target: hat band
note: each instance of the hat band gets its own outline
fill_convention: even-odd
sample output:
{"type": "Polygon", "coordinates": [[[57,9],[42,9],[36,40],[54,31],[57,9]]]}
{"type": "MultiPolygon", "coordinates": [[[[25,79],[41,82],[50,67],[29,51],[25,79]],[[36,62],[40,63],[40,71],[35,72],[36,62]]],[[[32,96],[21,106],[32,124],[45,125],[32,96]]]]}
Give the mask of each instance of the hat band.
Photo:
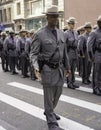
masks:
{"type": "Polygon", "coordinates": [[[45,14],[59,14],[59,12],[48,12],[45,14]]]}

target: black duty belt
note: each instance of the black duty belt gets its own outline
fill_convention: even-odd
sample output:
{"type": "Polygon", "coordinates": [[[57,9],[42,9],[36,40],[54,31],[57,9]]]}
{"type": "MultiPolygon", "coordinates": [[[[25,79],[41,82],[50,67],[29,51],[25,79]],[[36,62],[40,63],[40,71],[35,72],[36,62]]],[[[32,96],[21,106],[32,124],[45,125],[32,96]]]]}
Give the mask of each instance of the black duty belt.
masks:
{"type": "Polygon", "coordinates": [[[69,46],[69,50],[70,49],[76,50],[77,48],[78,47],[69,46]]]}
{"type": "Polygon", "coordinates": [[[62,64],[64,63],[60,62],[52,62],[46,61],[43,63],[49,66],[49,67],[53,69],[56,69],[62,64]]]}
{"type": "Polygon", "coordinates": [[[101,53],[101,49],[96,48],[96,51],[101,53]]]}

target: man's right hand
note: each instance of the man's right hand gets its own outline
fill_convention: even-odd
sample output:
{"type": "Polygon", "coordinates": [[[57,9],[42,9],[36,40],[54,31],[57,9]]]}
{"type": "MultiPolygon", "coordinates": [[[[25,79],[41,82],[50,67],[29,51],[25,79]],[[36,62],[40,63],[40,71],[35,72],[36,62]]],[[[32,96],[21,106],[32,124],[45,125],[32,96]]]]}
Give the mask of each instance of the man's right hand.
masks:
{"type": "Polygon", "coordinates": [[[41,74],[40,74],[38,69],[34,69],[34,72],[36,77],[40,82],[41,80],[41,74]]]}
{"type": "Polygon", "coordinates": [[[71,70],[67,70],[66,73],[66,77],[67,77],[71,74],[71,70]]]}

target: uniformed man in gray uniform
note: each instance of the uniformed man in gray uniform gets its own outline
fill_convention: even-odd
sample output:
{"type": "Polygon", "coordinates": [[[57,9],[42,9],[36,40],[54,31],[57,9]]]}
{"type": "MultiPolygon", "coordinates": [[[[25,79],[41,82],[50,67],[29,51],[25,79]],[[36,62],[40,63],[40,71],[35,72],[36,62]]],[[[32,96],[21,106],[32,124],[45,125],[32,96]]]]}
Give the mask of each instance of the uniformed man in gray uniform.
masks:
{"type": "Polygon", "coordinates": [[[30,76],[31,80],[35,80],[36,78],[34,73],[34,69],[32,65],[32,63],[29,58],[29,56],[31,48],[32,40],[34,36],[34,32],[35,32],[33,28],[31,31],[30,29],[29,35],[30,36],[26,38],[25,51],[28,57],[28,65],[30,73],[30,76]]]}
{"type": "Polygon", "coordinates": [[[70,17],[67,21],[68,25],[68,30],[64,32],[66,43],[67,47],[67,51],[69,58],[70,67],[71,71],[71,75],[67,78],[67,87],[73,89],[80,87],[74,84],[75,80],[75,70],[77,66],[78,52],[77,54],[78,39],[78,35],[76,31],[74,31],[75,24],[76,22],[74,17],[70,17]]]}
{"type": "Polygon", "coordinates": [[[12,76],[14,74],[17,74],[15,67],[16,67],[16,57],[17,59],[16,45],[15,34],[13,30],[10,30],[9,35],[5,40],[4,43],[4,49],[7,53],[9,57],[8,56],[9,60],[9,65],[12,76]]]}
{"type": "Polygon", "coordinates": [[[88,46],[88,52],[91,62],[92,60],[94,64],[93,69],[93,77],[92,81],[93,93],[97,95],[100,95],[101,97],[101,16],[99,16],[97,20],[97,22],[98,28],[96,30],[92,31],[92,32],[89,37],[87,42],[88,46]]]}
{"type": "Polygon", "coordinates": [[[26,69],[28,68],[27,65],[27,59],[28,57],[26,53],[25,52],[26,36],[26,32],[28,32],[24,29],[23,28],[20,32],[20,37],[17,39],[16,44],[16,49],[19,56],[19,69],[21,69],[23,79],[24,78],[29,77],[27,74],[28,70],[26,69]]]}
{"type": "Polygon", "coordinates": [[[77,67],[79,74],[80,78],[82,75],[82,59],[80,55],[80,50],[79,46],[80,48],[79,44],[79,40],[85,32],[85,30],[84,26],[81,26],[77,28],[78,36],[78,48],[77,46],[78,54],[78,67],[77,65],[78,69],[77,67]]]}
{"type": "Polygon", "coordinates": [[[6,32],[2,32],[1,34],[0,45],[0,52],[1,58],[2,70],[5,72],[9,71],[8,70],[8,64],[7,55],[5,51],[4,50],[4,43],[6,36],[6,32]]]}
{"type": "Polygon", "coordinates": [[[87,40],[89,36],[90,32],[91,34],[92,27],[90,22],[86,22],[88,23],[85,23],[84,29],[85,27],[85,33],[79,37],[79,41],[78,44],[79,48],[80,56],[82,59],[82,83],[86,84],[90,84],[91,82],[89,78],[90,78],[92,64],[91,60],[90,62],[89,60],[87,52],[87,40]]]}
{"type": "Polygon", "coordinates": [[[64,39],[64,35],[62,31],[56,28],[57,22],[58,24],[58,19],[59,15],[57,6],[53,6],[49,8],[48,8],[46,13],[46,17],[48,24],[49,25],[47,25],[41,29],[36,33],[32,43],[30,57],[33,63],[33,65],[35,69],[35,73],[38,78],[40,78],[40,72],[41,74],[42,81],[44,93],[44,106],[45,110],[44,114],[46,115],[47,122],[49,130],[63,130],[58,126],[57,119],[60,119],[60,117],[55,114],[54,110],[57,105],[59,98],[62,92],[63,85],[65,77],[65,75],[67,72],[67,76],[70,73],[69,68],[68,58],[66,49],[66,45],[64,39]],[[40,57],[43,59],[41,60],[43,63],[43,68],[42,66],[39,74],[39,69],[40,63],[39,66],[37,61],[39,56],[40,57]],[[67,70],[66,73],[65,74],[65,69],[67,70]],[[64,58],[64,62],[63,60],[64,58]]]}

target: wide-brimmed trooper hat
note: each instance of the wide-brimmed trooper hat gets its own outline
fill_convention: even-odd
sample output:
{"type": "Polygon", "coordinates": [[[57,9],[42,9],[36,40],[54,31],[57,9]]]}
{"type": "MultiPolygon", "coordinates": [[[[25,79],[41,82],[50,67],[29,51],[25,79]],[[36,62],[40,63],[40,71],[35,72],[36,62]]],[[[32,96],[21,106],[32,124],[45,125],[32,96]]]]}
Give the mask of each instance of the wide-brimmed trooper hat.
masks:
{"type": "Polygon", "coordinates": [[[76,24],[77,22],[75,18],[73,17],[69,17],[66,21],[67,23],[71,23],[76,24]]]}
{"type": "Polygon", "coordinates": [[[34,31],[36,30],[32,29],[30,30],[30,34],[32,34],[36,32],[34,31]]]}
{"type": "Polygon", "coordinates": [[[97,19],[95,20],[100,21],[101,21],[101,14],[100,17],[99,15],[97,19]]]}
{"type": "Polygon", "coordinates": [[[61,14],[58,9],[58,6],[54,5],[51,5],[51,6],[47,8],[46,12],[43,13],[45,14],[52,15],[56,15],[61,14]]]}
{"type": "Polygon", "coordinates": [[[18,32],[21,33],[26,32],[27,34],[27,30],[23,29],[22,29],[18,32]]]}
{"type": "Polygon", "coordinates": [[[6,37],[6,32],[1,32],[1,36],[5,35],[6,37]]]}
{"type": "Polygon", "coordinates": [[[9,34],[15,34],[14,30],[10,29],[12,30],[9,30],[9,34]]]}
{"type": "Polygon", "coordinates": [[[91,22],[86,22],[84,26],[84,28],[92,28],[91,22]]]}
{"type": "Polygon", "coordinates": [[[85,31],[84,25],[79,27],[78,26],[77,31],[85,31]]]}
{"type": "Polygon", "coordinates": [[[93,29],[97,29],[98,25],[97,24],[93,26],[93,29]]]}

